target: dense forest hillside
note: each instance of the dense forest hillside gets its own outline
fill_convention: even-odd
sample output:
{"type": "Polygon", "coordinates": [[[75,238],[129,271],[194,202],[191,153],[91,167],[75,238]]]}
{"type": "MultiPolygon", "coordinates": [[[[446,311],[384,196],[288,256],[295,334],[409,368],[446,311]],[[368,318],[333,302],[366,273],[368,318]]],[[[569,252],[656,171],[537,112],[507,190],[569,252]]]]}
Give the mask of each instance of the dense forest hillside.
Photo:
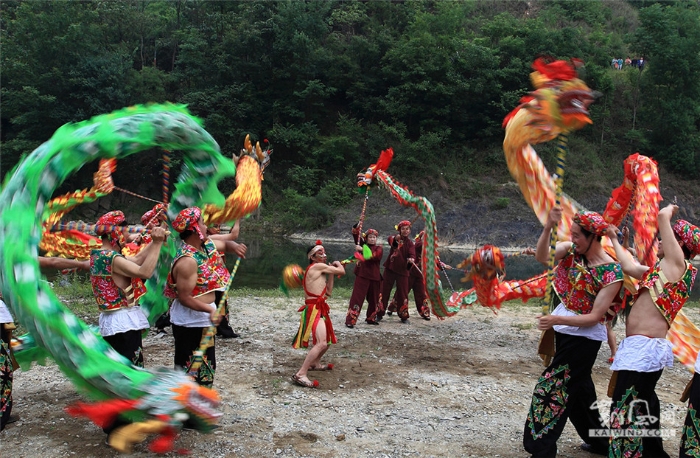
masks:
{"type": "MultiPolygon", "coordinates": [[[[382,149],[392,146],[397,154],[388,172],[416,193],[427,196],[436,208],[441,236],[455,243],[494,241],[497,236],[519,245],[538,231],[537,222],[524,203],[507,170],[502,149],[504,118],[532,88],[529,79],[532,61],[539,56],[582,59],[586,64],[581,76],[600,95],[591,107],[592,124],[571,137],[564,189],[571,196],[589,209],[602,210],[611,190],[621,183],[623,158],[638,151],[659,161],[664,197],[677,196],[689,218],[700,213],[700,200],[694,198],[700,160],[700,7],[696,1],[469,0],[315,1],[33,1],[3,1],[0,17],[3,48],[0,86],[2,91],[0,176],[8,173],[20,158],[48,139],[59,126],[135,104],[168,101],[187,105],[228,154],[238,152],[247,133],[254,141],[267,139],[274,147],[273,161],[265,175],[262,210],[247,224],[267,231],[341,233],[359,214],[362,202],[355,190],[355,174],[375,161],[382,149]],[[614,69],[611,59],[628,59],[645,64],[614,69]]],[[[119,187],[153,198],[160,197],[162,165],[157,150],[120,162],[114,179],[119,187]]],[[[88,220],[103,209],[119,206],[137,214],[151,204],[127,194],[117,194],[77,213],[88,220]]],[[[374,196],[369,212],[385,226],[408,212],[384,197],[374,196]]],[[[97,165],[90,165],[68,181],[60,192],[87,186],[97,165]]],[[[553,168],[555,145],[536,146],[546,165],[553,168]]]]}

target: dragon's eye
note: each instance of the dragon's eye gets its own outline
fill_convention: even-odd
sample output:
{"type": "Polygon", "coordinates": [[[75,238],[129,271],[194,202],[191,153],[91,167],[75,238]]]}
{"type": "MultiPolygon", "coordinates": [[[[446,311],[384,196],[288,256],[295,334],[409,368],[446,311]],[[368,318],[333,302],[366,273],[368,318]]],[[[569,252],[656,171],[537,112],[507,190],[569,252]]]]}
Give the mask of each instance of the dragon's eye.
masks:
{"type": "Polygon", "coordinates": [[[571,101],[571,105],[572,105],[576,108],[584,108],[584,103],[578,99],[572,99],[571,101]]]}

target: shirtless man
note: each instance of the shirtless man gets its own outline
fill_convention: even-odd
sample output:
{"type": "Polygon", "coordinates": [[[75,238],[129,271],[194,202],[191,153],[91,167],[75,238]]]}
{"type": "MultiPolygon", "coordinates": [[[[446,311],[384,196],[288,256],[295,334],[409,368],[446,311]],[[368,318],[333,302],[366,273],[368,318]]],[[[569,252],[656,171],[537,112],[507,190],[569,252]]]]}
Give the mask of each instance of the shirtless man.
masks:
{"type": "Polygon", "coordinates": [[[300,369],[292,377],[293,382],[303,387],[314,388],[318,387],[318,381],[311,381],[307,376],[308,370],[332,370],[333,364],[327,364],[323,365],[319,362],[328,349],[328,343],[337,343],[329,313],[330,310],[326,298],[331,296],[335,274],[341,276],[345,274],[345,269],[339,261],[335,261],[330,264],[326,264],[327,256],[320,240],[306,252],[309,263],[304,276],[303,285],[305,293],[305,305],[298,310],[302,313],[299,328],[293,342],[293,348],[308,348],[310,338],[313,337],[313,347],[308,353],[300,369]]]}
{"type": "Polygon", "coordinates": [[[611,407],[611,428],[613,433],[610,443],[610,455],[668,457],[663,448],[662,439],[657,433],[659,429],[660,405],[654,389],[665,367],[671,367],[673,362],[672,344],[665,337],[674,319],[690,295],[697,271],[689,262],[698,252],[700,240],[700,229],[684,220],[678,220],[672,227],[671,219],[678,209],[677,205],[668,205],[658,213],[658,222],[660,238],[657,263],[651,268],[638,263],[617,240],[617,228],[610,226],[606,233],[612,242],[625,274],[640,280],[638,291],[626,320],[626,338],[621,342],[611,369],[618,372],[611,407]],[[617,434],[625,430],[649,430],[650,434],[644,436],[635,434],[629,437],[617,434]]]}

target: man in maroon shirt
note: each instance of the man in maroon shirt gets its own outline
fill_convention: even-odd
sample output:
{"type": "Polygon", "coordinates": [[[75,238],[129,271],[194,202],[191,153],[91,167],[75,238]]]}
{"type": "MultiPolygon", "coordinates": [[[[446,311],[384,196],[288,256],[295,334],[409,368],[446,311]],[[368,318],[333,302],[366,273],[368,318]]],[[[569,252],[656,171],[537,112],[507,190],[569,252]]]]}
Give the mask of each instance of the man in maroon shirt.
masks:
{"type": "Polygon", "coordinates": [[[420,316],[425,320],[430,320],[430,309],[425,286],[425,282],[423,274],[420,269],[422,252],[424,240],[425,231],[421,231],[415,238],[415,247],[416,259],[414,264],[409,267],[409,291],[413,291],[416,308],[420,316]]]}
{"type": "Polygon", "coordinates": [[[398,314],[403,323],[408,323],[408,299],[409,269],[414,269],[416,255],[414,242],[410,239],[411,223],[405,220],[398,223],[399,234],[388,236],[388,242],[391,248],[388,257],[384,264],[383,284],[380,299],[380,308],[377,312],[377,320],[381,320],[387,308],[393,286],[396,284],[396,290],[394,298],[398,314]]]}
{"type": "Polygon", "coordinates": [[[365,298],[368,303],[366,315],[366,323],[374,325],[380,324],[376,320],[377,310],[380,294],[381,277],[379,267],[383,254],[383,248],[377,245],[378,230],[368,229],[364,237],[359,232],[357,228],[353,228],[352,232],[356,244],[355,249],[361,256],[365,250],[364,245],[371,251],[371,258],[363,257],[364,260],[358,262],[354,270],[355,278],[353,289],[346,318],[346,326],[350,328],[354,327],[360,314],[365,298]]]}

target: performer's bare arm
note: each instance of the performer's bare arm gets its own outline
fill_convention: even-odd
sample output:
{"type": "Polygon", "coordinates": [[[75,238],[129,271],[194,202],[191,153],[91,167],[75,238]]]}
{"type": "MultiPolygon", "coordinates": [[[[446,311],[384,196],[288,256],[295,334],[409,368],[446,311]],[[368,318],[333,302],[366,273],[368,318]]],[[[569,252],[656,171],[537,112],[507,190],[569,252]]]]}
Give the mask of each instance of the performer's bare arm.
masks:
{"type": "Polygon", "coordinates": [[[165,229],[161,228],[154,228],[152,235],[153,241],[144,250],[148,250],[147,255],[140,265],[124,257],[115,257],[112,265],[113,273],[124,277],[145,279],[150,278],[157,264],[159,253],[165,238],[165,229]]]}
{"type": "Polygon", "coordinates": [[[44,268],[67,269],[75,269],[90,270],[90,265],[89,260],[79,261],[74,259],[70,259],[57,257],[47,257],[39,256],[38,259],[40,267],[44,268]]]}
{"type": "Polygon", "coordinates": [[[211,240],[218,240],[228,241],[231,240],[237,240],[240,232],[240,219],[237,219],[234,224],[230,231],[226,234],[222,234],[222,233],[210,235],[211,240]]]}
{"type": "MultiPolygon", "coordinates": [[[[535,254],[535,258],[541,263],[547,265],[549,262],[550,240],[550,235],[552,230],[557,230],[558,225],[561,220],[562,215],[562,211],[560,207],[553,207],[549,214],[548,219],[538,240],[535,254]]],[[[555,260],[560,260],[566,255],[572,244],[571,242],[559,242],[556,246],[555,260]]]]}
{"type": "Polygon", "coordinates": [[[325,286],[326,288],[326,294],[331,295],[333,287],[334,275],[345,275],[345,269],[339,261],[334,261],[332,264],[318,263],[313,264],[307,271],[306,287],[310,293],[320,294],[325,286]]]}
{"type": "Polygon", "coordinates": [[[664,256],[660,263],[660,268],[670,282],[674,282],[680,279],[684,272],[686,267],[684,254],[680,244],[676,241],[674,232],[671,223],[671,218],[675,215],[678,210],[678,206],[671,204],[659,211],[658,220],[659,230],[664,256]]]}
{"type": "Polygon", "coordinates": [[[623,283],[620,281],[606,286],[600,290],[595,299],[591,313],[572,316],[567,316],[547,315],[538,317],[538,329],[545,330],[550,328],[555,325],[561,325],[581,327],[588,327],[593,326],[599,322],[608,310],[619,291],[623,283]]]}
{"type": "Polygon", "coordinates": [[[326,297],[331,297],[334,285],[334,281],[335,277],[334,275],[329,275],[327,276],[326,285],[326,297]]]}
{"type": "Polygon", "coordinates": [[[231,231],[227,234],[218,234],[210,236],[210,237],[214,242],[217,249],[221,252],[234,254],[244,259],[247,251],[247,245],[236,243],[234,240],[238,239],[240,224],[240,220],[237,220],[231,231]]]}
{"type": "Polygon", "coordinates": [[[314,270],[322,274],[339,275],[343,275],[346,273],[343,265],[338,261],[334,261],[329,264],[318,263],[314,265],[314,270]]]}
{"type": "Polygon", "coordinates": [[[618,228],[612,225],[609,225],[605,235],[611,240],[618,261],[621,265],[624,274],[637,279],[640,279],[649,268],[635,261],[633,257],[629,251],[619,243],[617,235],[618,233],[618,228]]]}
{"type": "Polygon", "coordinates": [[[216,313],[215,308],[210,304],[202,301],[197,298],[193,297],[192,293],[197,283],[198,270],[196,260],[188,256],[184,256],[177,260],[173,267],[172,272],[175,282],[179,302],[186,307],[196,311],[206,312],[210,312],[210,319],[214,320],[216,313]]]}
{"type": "Polygon", "coordinates": [[[150,256],[153,250],[160,252],[160,246],[156,247],[153,247],[154,243],[150,243],[147,245],[137,253],[133,256],[127,256],[126,259],[138,265],[142,265],[146,259],[150,256]]]}

